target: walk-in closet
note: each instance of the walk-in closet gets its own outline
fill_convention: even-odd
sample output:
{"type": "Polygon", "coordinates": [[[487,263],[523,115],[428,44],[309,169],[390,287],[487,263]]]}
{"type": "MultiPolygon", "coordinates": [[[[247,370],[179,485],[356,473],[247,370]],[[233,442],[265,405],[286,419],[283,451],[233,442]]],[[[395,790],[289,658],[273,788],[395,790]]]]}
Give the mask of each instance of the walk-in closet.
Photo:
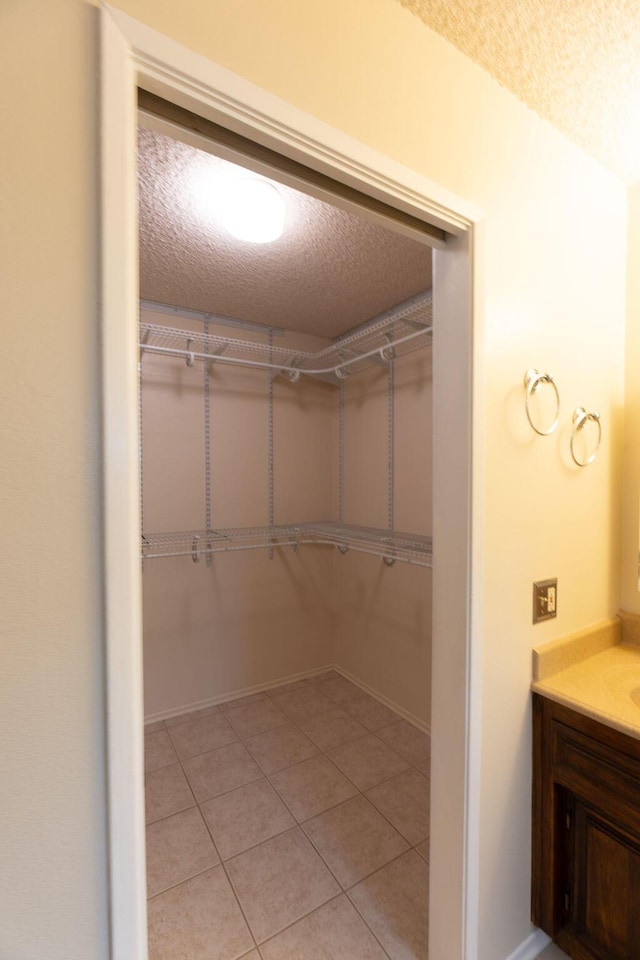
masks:
{"type": "Polygon", "coordinates": [[[236,145],[169,121],[147,106],[140,114],[139,142],[141,471],[148,925],[150,960],[423,960],[427,957],[429,842],[432,538],[432,344],[437,332],[432,309],[432,249],[414,226],[315,181],[304,182],[290,164],[269,167],[264,150],[240,156],[236,145]],[[247,232],[263,200],[276,210],[250,240],[247,232]],[[248,196],[252,199],[238,226],[230,221],[248,196]]]}

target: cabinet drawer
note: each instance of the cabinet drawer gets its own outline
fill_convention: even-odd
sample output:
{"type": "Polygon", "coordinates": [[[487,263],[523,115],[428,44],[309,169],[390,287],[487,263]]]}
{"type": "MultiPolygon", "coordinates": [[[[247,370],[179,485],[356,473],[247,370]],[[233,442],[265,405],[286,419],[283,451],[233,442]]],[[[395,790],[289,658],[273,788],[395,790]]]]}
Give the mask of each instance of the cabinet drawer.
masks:
{"type": "Polygon", "coordinates": [[[623,811],[626,825],[640,837],[640,811],[638,807],[638,794],[640,786],[640,756],[634,756],[616,749],[612,744],[604,743],[554,717],[553,725],[552,748],[554,779],[559,783],[595,802],[609,801],[612,806],[623,811]]]}
{"type": "Polygon", "coordinates": [[[575,960],[640,960],[640,741],[558,703],[534,693],[532,885],[532,919],[575,960]]]}

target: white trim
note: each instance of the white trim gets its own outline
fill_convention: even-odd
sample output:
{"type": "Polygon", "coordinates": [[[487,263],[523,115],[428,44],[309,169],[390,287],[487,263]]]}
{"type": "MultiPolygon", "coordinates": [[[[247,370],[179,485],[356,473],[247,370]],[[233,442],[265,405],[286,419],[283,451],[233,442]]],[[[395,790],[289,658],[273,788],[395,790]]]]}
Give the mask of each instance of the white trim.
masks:
{"type": "Polygon", "coordinates": [[[108,813],[111,957],[115,960],[144,960],[147,956],[147,943],[142,712],[141,568],[132,544],[139,539],[140,514],[138,472],[137,285],[138,242],[136,225],[135,136],[136,103],[134,70],[126,42],[105,12],[101,14],[101,307],[103,516],[104,555],[103,582],[104,597],[108,780],[108,813]]]}
{"type": "Polygon", "coordinates": [[[131,57],[138,70],[137,83],[147,89],[257,142],[386,202],[392,197],[394,206],[413,215],[421,215],[432,224],[452,233],[464,233],[472,222],[481,219],[482,213],[477,207],[405,166],[302,111],[114,8],[106,6],[130,45],[131,57]]]}
{"type": "Polygon", "coordinates": [[[436,828],[431,830],[430,869],[437,881],[430,888],[429,954],[435,957],[477,960],[477,925],[470,925],[477,893],[469,860],[476,855],[478,839],[470,829],[469,778],[470,695],[476,679],[469,675],[471,640],[471,549],[473,541],[471,522],[472,473],[471,446],[473,361],[470,249],[471,231],[465,236],[450,240],[446,251],[434,252],[434,313],[439,331],[433,345],[433,541],[437,548],[437,561],[433,566],[431,748],[431,809],[436,828]]]}
{"type": "Polygon", "coordinates": [[[466,821],[464,886],[466,907],[463,957],[467,960],[477,960],[479,927],[480,847],[482,694],[482,593],[473,586],[482,583],[484,534],[483,527],[484,455],[483,411],[484,405],[483,360],[482,356],[484,303],[483,272],[480,267],[484,253],[484,221],[477,221],[468,235],[470,245],[468,261],[471,272],[468,281],[470,289],[472,322],[471,342],[472,391],[471,395],[472,441],[470,472],[469,534],[471,540],[468,561],[471,592],[467,614],[468,618],[466,660],[466,679],[467,701],[466,717],[465,800],[466,821]]]}
{"type": "Polygon", "coordinates": [[[240,689],[168,710],[144,717],[145,726],[159,721],[163,721],[183,714],[210,707],[277,688],[283,685],[298,681],[315,677],[332,670],[351,682],[365,693],[371,696],[411,723],[423,732],[430,736],[430,729],[429,725],[399,705],[394,701],[384,696],[372,687],[357,678],[339,665],[333,663],[321,667],[287,676],[276,680],[240,689]]]}
{"type": "Polygon", "coordinates": [[[141,125],[176,140],[245,168],[314,197],[319,200],[364,218],[377,225],[394,231],[428,247],[444,247],[445,241],[438,235],[442,232],[437,229],[429,233],[387,215],[381,211],[371,209],[364,205],[333,190],[329,186],[310,182],[307,178],[291,171],[286,171],[277,165],[243,152],[239,149],[223,144],[169,120],[154,115],[145,111],[141,108],[139,112],[139,121],[141,125]]]}
{"type": "Polygon", "coordinates": [[[536,928],[529,935],[509,956],[506,960],[535,960],[551,942],[550,938],[540,929],[536,928]]]}
{"type": "Polygon", "coordinates": [[[430,737],[431,731],[429,724],[419,718],[391,699],[383,695],[373,687],[358,678],[340,665],[334,664],[333,668],[346,679],[380,702],[411,723],[430,737]]]}
{"type": "Polygon", "coordinates": [[[145,717],[145,725],[164,720],[170,719],[176,716],[228,702],[237,699],[266,691],[283,685],[301,680],[308,679],[336,668],[332,663],[321,667],[286,676],[277,680],[242,688],[199,701],[194,702],[154,714],[145,717]]]}
{"type": "MultiPolygon", "coordinates": [[[[449,334],[440,338],[439,357],[447,363],[447,377],[440,377],[440,410],[448,396],[455,400],[447,414],[447,436],[456,438],[456,463],[462,465],[455,484],[436,470],[434,492],[440,535],[455,534],[447,548],[449,559],[434,576],[434,660],[441,672],[434,687],[439,708],[432,719],[435,746],[451,760],[446,786],[432,794],[432,812],[442,844],[432,863],[433,874],[448,874],[448,883],[430,885],[430,954],[442,960],[477,960],[477,891],[479,738],[472,722],[477,719],[480,659],[476,635],[471,649],[471,626],[480,624],[478,600],[471,596],[471,568],[475,575],[482,548],[476,508],[471,536],[471,506],[478,505],[478,493],[470,478],[480,457],[476,435],[472,465],[470,372],[479,370],[480,347],[469,342],[471,325],[467,249],[477,264],[478,243],[472,229],[482,212],[428,179],[290,105],[114,9],[102,7],[103,90],[102,123],[103,147],[104,383],[107,633],[110,837],[112,960],[145,959],[144,838],[142,815],[142,717],[137,498],[136,402],[134,382],[136,309],[133,186],[135,167],[135,85],[141,86],[294,159],[461,237],[436,254],[441,274],[451,280],[440,287],[440,308],[452,322],[449,334]],[[457,712],[451,729],[443,721],[453,707],[445,708],[441,689],[453,691],[457,712]],[[452,282],[467,262],[463,298],[452,282]],[[446,598],[461,614],[445,625],[446,598]],[[456,860],[454,870],[448,872],[446,858],[456,860]],[[456,400],[455,383],[463,389],[456,400]]],[[[482,399],[476,376],[472,393],[477,404],[482,399]]]]}

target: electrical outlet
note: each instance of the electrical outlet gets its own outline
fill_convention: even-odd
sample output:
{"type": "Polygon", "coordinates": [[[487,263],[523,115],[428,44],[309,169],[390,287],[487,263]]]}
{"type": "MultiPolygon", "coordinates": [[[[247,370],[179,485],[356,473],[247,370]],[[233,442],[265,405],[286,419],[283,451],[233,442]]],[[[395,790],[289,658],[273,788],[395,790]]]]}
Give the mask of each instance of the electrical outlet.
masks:
{"type": "Polygon", "coordinates": [[[556,617],[557,613],[557,578],[554,578],[533,583],[533,624],[556,617]]]}

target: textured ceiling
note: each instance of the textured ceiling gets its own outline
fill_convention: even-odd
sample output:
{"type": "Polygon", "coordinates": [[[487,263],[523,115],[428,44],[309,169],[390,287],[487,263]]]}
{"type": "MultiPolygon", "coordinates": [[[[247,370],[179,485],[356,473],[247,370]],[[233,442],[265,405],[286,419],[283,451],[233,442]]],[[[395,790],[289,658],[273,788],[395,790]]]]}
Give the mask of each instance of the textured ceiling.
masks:
{"type": "Polygon", "coordinates": [[[636,0],[463,0],[398,0],[402,4],[482,67],[539,115],[546,119],[629,183],[640,178],[640,3],[636,0]]]}
{"type": "Polygon", "coordinates": [[[253,244],[236,240],[217,224],[206,203],[206,188],[233,165],[216,157],[153,131],[139,128],[140,294],[141,298],[332,338],[431,286],[431,250],[424,245],[285,186],[277,185],[287,202],[287,218],[282,238],[270,244],[253,244]]]}

